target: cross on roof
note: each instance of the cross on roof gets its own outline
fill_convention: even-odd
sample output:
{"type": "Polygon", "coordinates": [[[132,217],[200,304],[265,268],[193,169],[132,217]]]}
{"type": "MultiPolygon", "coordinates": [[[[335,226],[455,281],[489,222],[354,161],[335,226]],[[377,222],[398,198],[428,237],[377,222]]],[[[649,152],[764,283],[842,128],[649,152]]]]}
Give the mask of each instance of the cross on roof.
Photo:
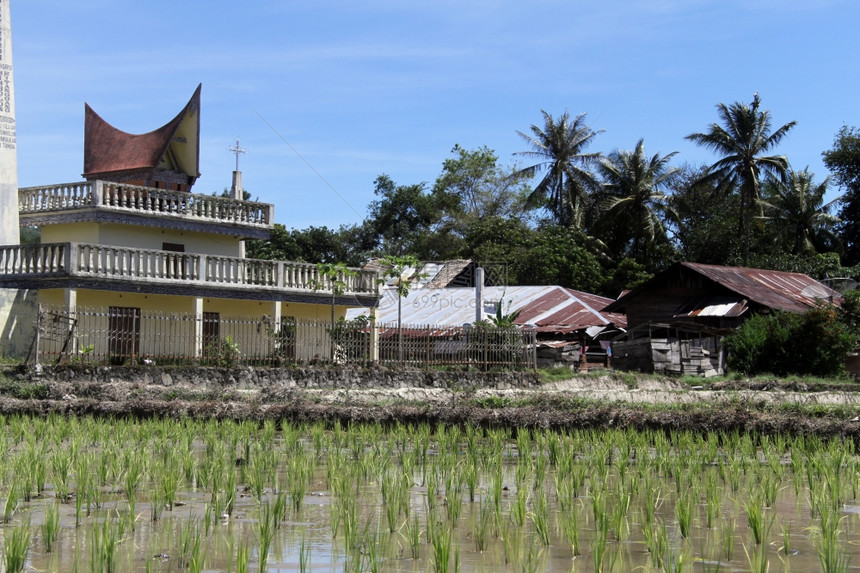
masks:
{"type": "Polygon", "coordinates": [[[241,147],[237,136],[235,145],[226,149],[235,154],[236,158],[236,166],[235,171],[239,171],[239,159],[240,155],[246,153],[247,151],[246,149],[241,147]]]}

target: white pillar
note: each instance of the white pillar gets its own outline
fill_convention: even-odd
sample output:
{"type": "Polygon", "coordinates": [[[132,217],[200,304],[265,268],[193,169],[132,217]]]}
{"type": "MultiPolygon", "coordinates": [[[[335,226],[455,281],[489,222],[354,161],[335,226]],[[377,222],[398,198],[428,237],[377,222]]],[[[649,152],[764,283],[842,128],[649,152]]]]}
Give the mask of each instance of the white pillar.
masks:
{"type": "Polygon", "coordinates": [[[203,355],[203,305],[204,299],[200,297],[196,297],[194,300],[195,328],[195,357],[200,359],[203,355]]]}
{"type": "Polygon", "coordinates": [[[18,245],[20,240],[20,233],[18,211],[17,146],[12,57],[12,41],[9,0],[0,0],[0,245],[18,245]]]}
{"type": "MultiPolygon", "coordinates": [[[[12,38],[9,0],[0,0],[0,245],[18,245],[20,241],[17,165],[16,117],[15,112],[13,67],[12,62],[12,38]]],[[[35,309],[24,304],[29,297],[26,290],[8,289],[0,289],[0,356],[7,355],[11,356],[26,355],[29,342],[22,339],[33,339],[33,325],[27,323],[35,319],[35,309]]]]}
{"type": "MultiPolygon", "coordinates": [[[[76,317],[77,301],[77,289],[73,288],[67,288],[63,290],[64,298],[64,306],[69,316],[70,320],[74,320],[76,317]]],[[[71,342],[71,348],[69,348],[69,352],[73,355],[77,354],[78,349],[77,346],[77,339],[73,338],[71,342]]],[[[70,329],[71,327],[71,321],[70,323],[70,329]]]]}
{"type": "Polygon", "coordinates": [[[379,330],[377,320],[377,307],[371,306],[369,310],[370,322],[370,359],[374,364],[379,362],[379,330]]]}
{"type": "Polygon", "coordinates": [[[475,321],[478,322],[484,319],[483,306],[484,269],[480,267],[475,269],[475,304],[476,308],[475,313],[475,321]]]}

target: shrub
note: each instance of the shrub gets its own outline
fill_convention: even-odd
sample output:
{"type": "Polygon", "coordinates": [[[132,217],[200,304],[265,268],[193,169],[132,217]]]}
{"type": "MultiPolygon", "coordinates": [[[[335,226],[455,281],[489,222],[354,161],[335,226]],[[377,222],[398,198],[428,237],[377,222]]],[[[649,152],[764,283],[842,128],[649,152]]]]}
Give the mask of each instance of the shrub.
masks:
{"type": "Polygon", "coordinates": [[[856,347],[858,340],[856,331],[840,320],[836,308],[831,305],[820,305],[802,314],[779,312],[768,315],[757,315],[750,318],[733,334],[726,338],[725,344],[729,352],[728,363],[729,368],[753,375],[763,373],[770,373],[780,376],[791,374],[822,376],[833,376],[844,372],[845,355],[856,347]]]}

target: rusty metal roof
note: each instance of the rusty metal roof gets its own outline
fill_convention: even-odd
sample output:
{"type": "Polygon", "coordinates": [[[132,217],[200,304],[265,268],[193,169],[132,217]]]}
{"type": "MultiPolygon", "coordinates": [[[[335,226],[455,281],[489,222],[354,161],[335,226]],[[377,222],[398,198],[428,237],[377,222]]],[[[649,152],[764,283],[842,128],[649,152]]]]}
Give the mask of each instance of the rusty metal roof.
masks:
{"type": "Polygon", "coordinates": [[[804,312],[822,300],[835,301],[841,298],[840,294],[802,273],[681,262],[674,265],[604,308],[605,311],[624,312],[628,301],[635,297],[648,295],[648,291],[686,270],[700,275],[725,289],[726,295],[692,297],[683,302],[675,316],[738,316],[746,311],[750,303],[772,309],[796,312],[804,312]]]}
{"type": "Polygon", "coordinates": [[[715,282],[750,300],[768,308],[798,312],[803,312],[814,306],[821,300],[838,299],[841,295],[808,276],[801,273],[755,269],[740,267],[728,267],[685,262],[680,264],[705,276],[715,282]]]}
{"type": "MultiPolygon", "coordinates": [[[[600,309],[610,303],[611,299],[558,286],[523,286],[493,287],[484,287],[482,315],[486,317],[494,315],[498,304],[502,304],[502,312],[506,315],[520,310],[516,323],[522,325],[533,325],[539,332],[570,333],[594,326],[626,328],[626,317],[622,314],[601,312],[600,309]]],[[[474,323],[476,316],[475,288],[414,288],[401,302],[403,323],[415,325],[459,326],[474,323]]],[[[397,323],[397,296],[393,289],[383,288],[383,296],[377,311],[377,323],[382,324],[397,323]]],[[[359,314],[367,314],[366,310],[352,309],[346,315],[351,318],[359,314]]]]}

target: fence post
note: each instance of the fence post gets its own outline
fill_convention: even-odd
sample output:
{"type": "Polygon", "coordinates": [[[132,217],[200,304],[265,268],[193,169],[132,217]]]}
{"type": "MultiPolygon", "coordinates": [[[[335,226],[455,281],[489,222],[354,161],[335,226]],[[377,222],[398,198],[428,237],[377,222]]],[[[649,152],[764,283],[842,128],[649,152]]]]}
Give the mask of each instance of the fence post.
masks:
{"type": "Polygon", "coordinates": [[[376,307],[370,307],[370,338],[369,343],[370,347],[369,350],[370,359],[373,364],[377,364],[379,361],[379,327],[377,319],[376,307]]]}
{"type": "Polygon", "coordinates": [[[431,337],[431,326],[426,324],[425,329],[425,337],[426,341],[425,358],[425,370],[428,369],[431,363],[431,350],[432,346],[431,337]]]}
{"type": "Polygon", "coordinates": [[[40,340],[40,332],[42,325],[42,307],[41,303],[38,304],[37,313],[36,330],[34,342],[35,346],[35,350],[34,363],[37,367],[39,364],[40,340]]]}

